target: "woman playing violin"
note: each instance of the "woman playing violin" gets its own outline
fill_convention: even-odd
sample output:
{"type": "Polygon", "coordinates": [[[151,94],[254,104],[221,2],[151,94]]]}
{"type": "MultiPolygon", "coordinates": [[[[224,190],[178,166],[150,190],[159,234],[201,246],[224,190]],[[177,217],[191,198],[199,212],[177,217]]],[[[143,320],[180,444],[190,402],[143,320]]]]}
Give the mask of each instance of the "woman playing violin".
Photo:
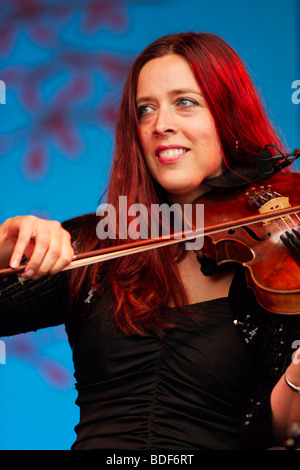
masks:
{"type": "MultiPolygon", "coordinates": [[[[244,274],[240,266],[217,267],[209,276],[204,272],[194,251],[185,249],[181,243],[72,270],[63,270],[72,260],[74,253],[97,249],[125,241],[98,238],[96,234],[98,219],[93,213],[60,224],[30,216],[9,218],[0,227],[0,266],[17,268],[25,256],[27,261],[23,282],[11,276],[1,279],[1,311],[0,334],[5,336],[65,323],[73,354],[80,420],[76,428],[77,438],[72,449],[188,450],[265,449],[280,444],[287,438],[290,425],[300,423],[300,366],[294,346],[300,338],[300,315],[273,314],[261,308],[246,285],[244,274]]],[[[115,148],[106,200],[118,210],[118,196],[127,196],[128,205],[140,203],[150,209],[152,204],[191,204],[213,190],[209,181],[236,165],[254,167],[258,151],[269,143],[283,147],[268,119],[248,73],[234,50],[220,38],[211,34],[183,33],[163,37],[148,46],[134,62],[125,85],[116,128],[115,148]]]]}

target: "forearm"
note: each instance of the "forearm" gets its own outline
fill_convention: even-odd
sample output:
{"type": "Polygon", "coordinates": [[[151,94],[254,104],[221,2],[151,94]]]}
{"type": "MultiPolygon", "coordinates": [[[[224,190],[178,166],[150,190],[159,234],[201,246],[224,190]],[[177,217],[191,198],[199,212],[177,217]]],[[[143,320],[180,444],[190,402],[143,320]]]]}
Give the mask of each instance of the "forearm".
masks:
{"type": "MultiPolygon", "coordinates": [[[[300,423],[300,394],[296,393],[287,383],[284,374],[274,388],[271,395],[271,402],[273,425],[273,430],[275,435],[279,442],[282,442],[287,439],[290,426],[296,423],[300,423]]],[[[286,376],[291,383],[300,388],[300,349],[299,347],[294,355],[293,360],[286,371],[286,376]]]]}

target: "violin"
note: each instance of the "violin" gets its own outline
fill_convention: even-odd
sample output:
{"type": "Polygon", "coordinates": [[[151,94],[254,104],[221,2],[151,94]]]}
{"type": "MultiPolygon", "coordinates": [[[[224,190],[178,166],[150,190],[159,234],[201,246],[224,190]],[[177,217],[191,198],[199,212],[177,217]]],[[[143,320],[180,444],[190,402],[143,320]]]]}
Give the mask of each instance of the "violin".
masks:
{"type": "MultiPolygon", "coordinates": [[[[199,260],[204,256],[215,261],[218,266],[228,263],[238,263],[244,267],[248,287],[252,289],[259,304],[268,311],[280,314],[300,314],[300,197],[300,174],[295,173],[278,174],[248,187],[207,192],[196,203],[204,204],[205,227],[193,227],[179,236],[175,233],[150,239],[136,241],[76,255],[71,263],[64,270],[80,267],[176,243],[189,241],[204,236],[201,250],[196,253],[199,260]]],[[[0,276],[23,273],[25,269],[25,265],[16,268],[0,269],[0,276]]]]}
{"type": "Polygon", "coordinates": [[[230,262],[241,264],[244,268],[248,287],[253,289],[258,303],[265,309],[274,313],[293,314],[300,314],[300,218],[299,214],[300,194],[300,173],[282,173],[252,185],[243,190],[217,192],[213,191],[207,193],[200,199],[205,208],[205,225],[212,226],[218,221],[238,220],[246,222],[242,225],[230,228],[224,231],[205,236],[203,247],[199,256],[203,255],[216,261],[218,265],[230,262]],[[261,216],[259,221],[255,213],[261,216]],[[247,217],[251,224],[246,221],[247,217]]]}

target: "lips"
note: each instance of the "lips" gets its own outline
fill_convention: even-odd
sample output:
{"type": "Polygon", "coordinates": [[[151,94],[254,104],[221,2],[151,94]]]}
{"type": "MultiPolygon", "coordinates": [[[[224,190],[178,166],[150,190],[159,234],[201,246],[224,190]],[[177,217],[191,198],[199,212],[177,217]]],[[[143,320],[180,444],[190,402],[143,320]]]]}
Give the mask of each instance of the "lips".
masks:
{"type": "Polygon", "coordinates": [[[189,150],[188,148],[180,146],[174,145],[170,145],[168,146],[160,146],[156,148],[155,153],[156,156],[161,163],[168,164],[174,163],[176,162],[185,156],[185,155],[189,150]]]}

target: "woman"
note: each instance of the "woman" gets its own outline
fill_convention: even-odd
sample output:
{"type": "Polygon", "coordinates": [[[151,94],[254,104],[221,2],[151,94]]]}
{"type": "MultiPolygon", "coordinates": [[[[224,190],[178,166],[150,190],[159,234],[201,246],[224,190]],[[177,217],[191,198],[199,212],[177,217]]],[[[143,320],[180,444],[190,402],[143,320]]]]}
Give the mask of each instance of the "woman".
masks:
{"type": "Polygon", "coordinates": [[[123,230],[133,221],[119,206],[119,196],[126,196],[128,208],[137,203],[151,211],[153,204],[190,204],[211,190],[211,180],[239,166],[254,168],[258,151],[269,143],[282,146],[265,113],[251,81],[237,54],[223,40],[212,34],[183,33],[162,37],[146,48],[135,61],[125,85],[116,130],[115,150],[106,200],[116,210],[116,239],[96,236],[99,219],[94,215],[84,215],[62,225],[30,216],[10,219],[2,224],[0,232],[1,249],[0,266],[18,267],[24,254],[29,260],[24,275],[26,282],[20,283],[10,278],[2,279],[0,333],[4,336],[65,322],[73,353],[80,419],[73,449],[165,449],[169,450],[267,448],[285,440],[290,424],[300,421],[300,402],[296,387],[300,385],[300,367],[295,360],[291,363],[292,343],[299,338],[299,316],[274,315],[261,310],[247,286],[240,268],[216,269],[210,276],[204,275],[194,251],[185,249],[182,243],[84,268],[59,272],[72,261],[73,251],[82,252],[130,241],[130,231],[123,230]],[[287,385],[284,371],[293,387],[287,385]]]}

